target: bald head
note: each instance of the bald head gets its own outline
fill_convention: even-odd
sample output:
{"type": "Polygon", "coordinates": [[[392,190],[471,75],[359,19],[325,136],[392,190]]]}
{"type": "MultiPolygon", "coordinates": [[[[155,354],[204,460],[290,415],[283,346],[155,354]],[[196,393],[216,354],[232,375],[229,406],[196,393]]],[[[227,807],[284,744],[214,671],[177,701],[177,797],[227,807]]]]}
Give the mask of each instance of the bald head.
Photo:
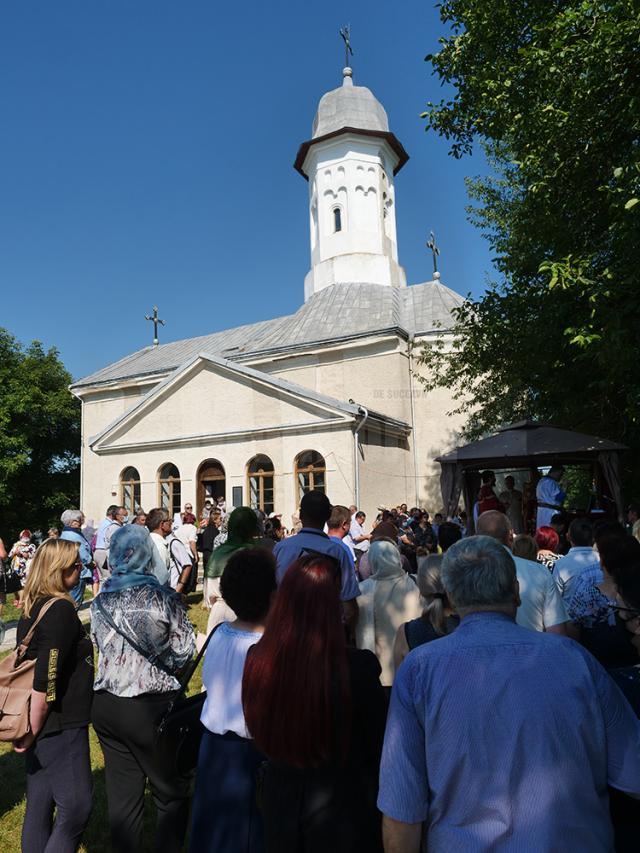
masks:
{"type": "Polygon", "coordinates": [[[476,532],[480,535],[488,536],[500,542],[510,548],[512,540],[512,529],[510,521],[506,515],[496,510],[490,510],[481,514],[478,519],[476,532]]]}

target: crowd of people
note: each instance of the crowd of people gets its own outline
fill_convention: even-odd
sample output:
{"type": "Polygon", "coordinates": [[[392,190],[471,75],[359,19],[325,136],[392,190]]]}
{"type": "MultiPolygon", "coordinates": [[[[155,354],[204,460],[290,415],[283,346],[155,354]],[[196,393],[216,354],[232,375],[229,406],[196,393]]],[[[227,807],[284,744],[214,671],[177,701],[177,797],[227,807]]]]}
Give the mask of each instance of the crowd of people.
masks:
{"type": "Polygon", "coordinates": [[[174,516],[161,507],[130,516],[122,506],[112,505],[95,531],[75,508],[62,513],[62,529],[36,547],[26,529],[14,547],[0,551],[20,575],[18,645],[49,601],[26,654],[36,661],[28,733],[13,745],[25,758],[28,795],[21,843],[24,851],[76,851],[92,808],[88,726],[93,725],[103,753],[111,842],[115,853],[141,850],[145,785],[150,787],[156,811],[154,848],[179,852],[188,836],[192,853],[317,853],[451,851],[601,851],[637,849],[640,778],[640,537],[637,507],[628,508],[629,530],[617,521],[574,518],[569,525],[555,512],[545,514],[532,537],[523,532],[514,482],[499,496],[491,472],[482,478],[473,534],[462,512],[449,517],[406,505],[380,509],[372,524],[358,507],[333,505],[322,491],[307,492],[288,530],[280,516],[210,501],[197,520],[190,503],[174,516]],[[181,689],[181,676],[195,655],[196,639],[185,596],[196,587],[201,565],[208,640],[202,671],[202,737],[195,776],[176,772],[176,755],[158,745],[157,727],[181,689]],[[93,598],[89,633],[77,615],[90,585],[93,598]]]}

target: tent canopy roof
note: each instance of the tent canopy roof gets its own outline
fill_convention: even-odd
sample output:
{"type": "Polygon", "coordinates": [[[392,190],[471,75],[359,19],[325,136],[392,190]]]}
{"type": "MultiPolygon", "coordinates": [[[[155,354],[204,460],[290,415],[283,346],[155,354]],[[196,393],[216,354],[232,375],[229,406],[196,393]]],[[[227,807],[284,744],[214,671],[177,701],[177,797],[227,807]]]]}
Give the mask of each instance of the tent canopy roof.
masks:
{"type": "Polygon", "coordinates": [[[624,445],[604,439],[555,427],[549,424],[527,420],[504,426],[493,435],[457,448],[437,458],[441,464],[460,463],[464,469],[485,468],[508,468],[551,465],[556,463],[577,464],[594,461],[600,452],[628,450],[624,445]]]}

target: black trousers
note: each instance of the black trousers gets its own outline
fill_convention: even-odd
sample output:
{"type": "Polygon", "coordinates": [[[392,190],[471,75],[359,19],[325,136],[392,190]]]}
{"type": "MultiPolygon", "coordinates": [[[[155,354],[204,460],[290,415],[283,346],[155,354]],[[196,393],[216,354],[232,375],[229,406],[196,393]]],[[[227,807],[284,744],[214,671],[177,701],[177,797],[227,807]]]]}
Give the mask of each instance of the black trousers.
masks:
{"type": "Polygon", "coordinates": [[[27,853],[75,853],[89,819],[92,806],[92,780],[90,764],[88,731],[85,727],[66,730],[37,739],[25,755],[27,776],[26,795],[26,809],[22,832],[22,850],[27,853]],[[54,806],[56,810],[56,817],[54,822],[54,806]]]}
{"type": "Polygon", "coordinates": [[[112,847],[118,853],[137,853],[141,848],[145,784],[148,779],[156,809],[157,815],[154,850],[164,853],[180,853],[184,839],[188,820],[190,779],[175,775],[172,757],[158,750],[155,743],[156,724],[166,709],[173,694],[146,695],[135,697],[118,697],[107,692],[96,692],[93,703],[92,721],[104,754],[106,788],[112,847]]]}
{"type": "Polygon", "coordinates": [[[360,773],[286,770],[267,763],[259,790],[260,805],[263,816],[266,853],[366,853],[382,853],[381,818],[375,807],[374,795],[377,788],[377,782],[360,773]]]}

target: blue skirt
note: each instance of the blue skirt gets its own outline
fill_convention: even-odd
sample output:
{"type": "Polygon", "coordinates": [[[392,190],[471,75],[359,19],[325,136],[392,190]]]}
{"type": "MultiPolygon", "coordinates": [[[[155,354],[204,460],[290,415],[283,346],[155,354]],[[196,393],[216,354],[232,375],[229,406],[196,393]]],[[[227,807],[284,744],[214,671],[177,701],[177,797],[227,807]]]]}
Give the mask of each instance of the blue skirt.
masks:
{"type": "Polygon", "coordinates": [[[254,746],[252,741],[231,733],[220,735],[214,734],[205,729],[200,747],[193,804],[190,843],[190,853],[264,853],[262,820],[256,804],[256,771],[265,758],[254,746]]]}

